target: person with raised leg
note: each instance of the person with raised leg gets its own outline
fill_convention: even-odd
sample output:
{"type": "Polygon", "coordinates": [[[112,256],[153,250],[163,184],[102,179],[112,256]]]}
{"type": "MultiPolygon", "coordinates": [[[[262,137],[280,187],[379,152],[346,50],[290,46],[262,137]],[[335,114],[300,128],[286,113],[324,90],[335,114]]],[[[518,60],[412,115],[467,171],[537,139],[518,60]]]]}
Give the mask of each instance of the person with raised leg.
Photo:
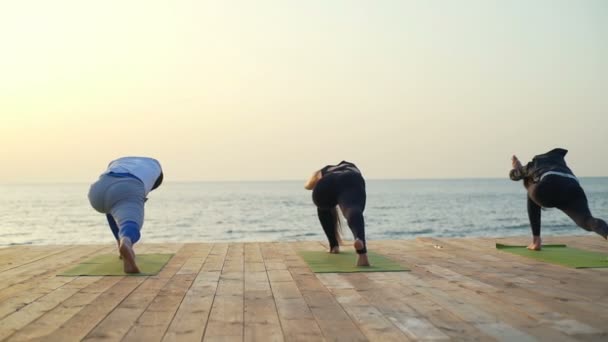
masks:
{"type": "Polygon", "coordinates": [[[140,273],[133,246],[141,237],[141,231],[144,221],[144,205],[150,192],[160,186],[164,176],[160,163],[156,159],[145,157],[123,157],[110,162],[106,170],[102,173],[97,181],[91,185],[88,195],[91,206],[97,211],[106,215],[107,220],[118,247],[119,255],[122,260],[125,273],[140,273]]]}
{"type": "Polygon", "coordinates": [[[541,208],[558,208],[571,218],[578,226],[588,231],[592,231],[607,239],[608,235],[608,226],[604,220],[593,217],[590,211],[586,195],[577,178],[565,162],[565,157],[568,151],[561,148],[556,148],[546,153],[537,155],[528,163],[524,166],[514,154],[512,158],[512,168],[509,175],[511,180],[516,181],[522,180],[527,192],[527,210],[533,237],[532,243],[527,248],[531,250],[541,250],[542,246],[541,235],[541,208]]]}
{"type": "Polygon", "coordinates": [[[354,236],[354,249],[358,255],[357,266],[369,266],[366,246],[365,231],[363,212],[365,208],[366,200],[365,182],[360,171],[353,163],[343,161],[336,165],[328,165],[315,172],[305,184],[305,189],[312,190],[312,199],[317,208],[318,217],[329,243],[329,253],[340,253],[340,221],[338,211],[338,206],[354,236]]]}

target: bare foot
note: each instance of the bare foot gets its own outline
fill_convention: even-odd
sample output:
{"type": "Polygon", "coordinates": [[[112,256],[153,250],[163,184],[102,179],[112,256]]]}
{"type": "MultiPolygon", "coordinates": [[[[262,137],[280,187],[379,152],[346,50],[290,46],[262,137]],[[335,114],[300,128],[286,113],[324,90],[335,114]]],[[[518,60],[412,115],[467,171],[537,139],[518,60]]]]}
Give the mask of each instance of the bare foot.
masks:
{"type": "Polygon", "coordinates": [[[541,239],[542,238],[534,236],[536,237],[533,237],[533,242],[529,245],[528,245],[527,249],[536,251],[540,251],[541,249],[542,241],[541,243],[541,239]]]}
{"type": "MultiPolygon", "coordinates": [[[[367,254],[358,254],[357,262],[356,266],[370,266],[367,254]]],[[[364,243],[360,239],[356,239],[354,243],[354,247],[356,251],[361,250],[365,248],[364,243]]]]}
{"type": "Polygon", "coordinates": [[[132,244],[129,238],[121,238],[119,250],[122,257],[124,270],[125,273],[140,273],[139,269],[135,262],[135,254],[133,250],[132,244]]]}
{"type": "Polygon", "coordinates": [[[355,265],[360,266],[370,266],[370,265],[367,254],[358,254],[357,264],[355,265]]]}
{"type": "Polygon", "coordinates": [[[339,246],[335,246],[332,248],[331,249],[329,253],[334,254],[339,254],[340,251],[339,246]]]}

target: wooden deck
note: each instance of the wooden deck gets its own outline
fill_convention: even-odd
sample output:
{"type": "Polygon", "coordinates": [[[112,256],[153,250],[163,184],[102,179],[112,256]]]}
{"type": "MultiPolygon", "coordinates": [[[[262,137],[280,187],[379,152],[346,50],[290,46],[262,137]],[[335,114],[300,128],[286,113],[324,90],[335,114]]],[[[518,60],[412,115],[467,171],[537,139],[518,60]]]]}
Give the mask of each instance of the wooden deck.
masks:
{"type": "MultiPolygon", "coordinates": [[[[114,252],[114,246],[24,246],[0,248],[0,340],[16,341],[38,339],[46,341],[96,340],[111,341],[226,341],[367,341],[450,340],[567,341],[608,340],[608,269],[572,269],[544,263],[498,251],[494,247],[494,242],[524,243],[528,238],[490,239],[442,239],[420,238],[415,240],[371,241],[368,248],[389,256],[410,268],[410,272],[314,275],[296,253],[298,249],[323,250],[321,242],[254,243],[140,244],[136,252],[175,252],[175,256],[156,277],[57,277],[57,273],[96,254],[114,252]]],[[[546,243],[557,242],[592,250],[608,252],[608,243],[595,236],[546,238],[546,243]]]]}

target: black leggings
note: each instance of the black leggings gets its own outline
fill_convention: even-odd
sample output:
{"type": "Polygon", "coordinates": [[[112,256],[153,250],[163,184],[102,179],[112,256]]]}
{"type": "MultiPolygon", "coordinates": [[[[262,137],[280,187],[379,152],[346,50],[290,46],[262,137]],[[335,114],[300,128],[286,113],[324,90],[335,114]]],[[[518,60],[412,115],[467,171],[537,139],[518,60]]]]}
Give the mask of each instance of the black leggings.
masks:
{"type": "Polygon", "coordinates": [[[527,204],[528,214],[533,235],[540,236],[541,224],[541,207],[550,208],[556,207],[561,210],[566,214],[580,227],[588,231],[595,231],[597,232],[606,230],[606,223],[602,220],[593,217],[588,206],[587,198],[583,190],[577,180],[557,175],[547,175],[541,182],[529,185],[527,204]]]}
{"type": "Polygon", "coordinates": [[[365,184],[363,177],[359,173],[353,172],[343,172],[324,176],[315,186],[312,193],[313,201],[317,207],[317,211],[320,222],[327,237],[330,245],[330,249],[339,245],[336,235],[337,225],[337,213],[336,206],[339,206],[355,239],[362,240],[364,247],[356,253],[363,254],[367,252],[366,248],[363,212],[365,208],[366,199],[365,184]]]}

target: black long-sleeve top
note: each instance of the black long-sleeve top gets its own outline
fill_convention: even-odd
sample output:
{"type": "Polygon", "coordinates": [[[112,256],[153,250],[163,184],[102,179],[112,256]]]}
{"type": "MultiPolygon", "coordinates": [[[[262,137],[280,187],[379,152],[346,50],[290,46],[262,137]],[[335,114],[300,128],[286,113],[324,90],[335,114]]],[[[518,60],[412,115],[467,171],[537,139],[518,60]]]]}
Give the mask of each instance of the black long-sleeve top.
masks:
{"type": "Polygon", "coordinates": [[[530,182],[537,183],[544,173],[551,171],[574,175],[570,168],[567,165],[564,158],[568,151],[566,149],[556,148],[548,152],[535,156],[530,162],[520,168],[512,169],[509,174],[510,179],[514,181],[524,180],[526,182],[530,182]]]}

